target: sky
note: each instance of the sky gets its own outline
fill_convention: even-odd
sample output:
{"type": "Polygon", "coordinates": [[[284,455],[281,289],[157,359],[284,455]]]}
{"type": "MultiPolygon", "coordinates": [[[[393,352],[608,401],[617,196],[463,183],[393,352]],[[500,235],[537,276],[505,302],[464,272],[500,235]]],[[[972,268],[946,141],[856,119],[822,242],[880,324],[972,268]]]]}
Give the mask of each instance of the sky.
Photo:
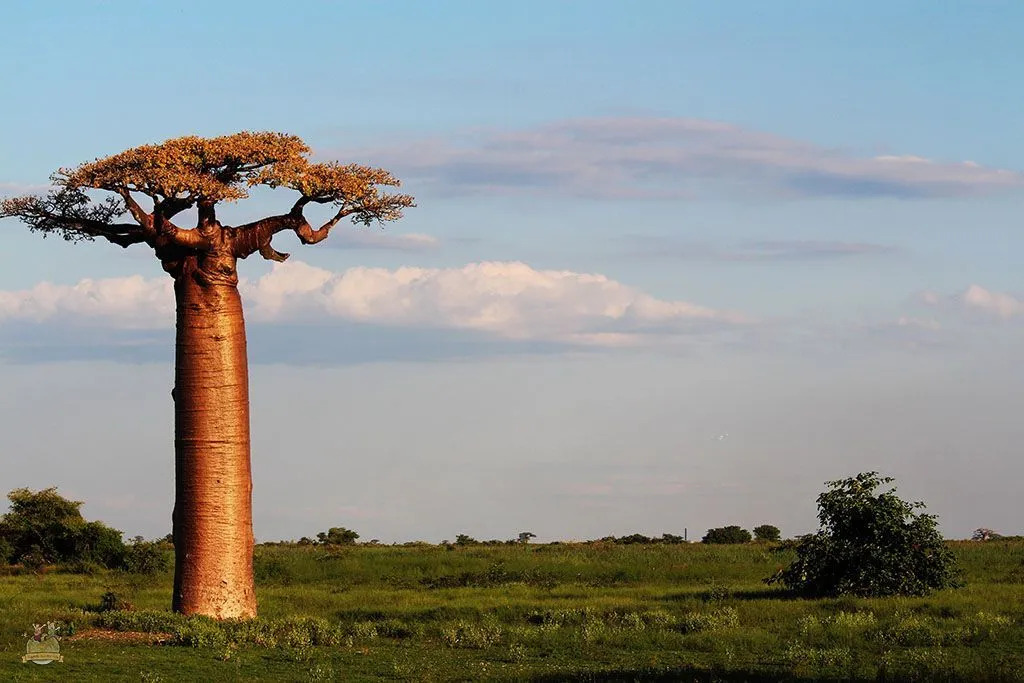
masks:
{"type": "MultiPolygon", "coordinates": [[[[546,2],[205,3],[9,2],[0,31],[0,197],[45,192],[53,171],[172,137],[267,129],[301,136],[317,158],[387,167],[418,204],[387,226],[342,225],[315,247],[280,234],[274,248],[293,253],[285,264],[249,259],[240,266],[249,340],[256,540],[294,539],[340,525],[381,541],[512,538],[529,530],[541,541],[687,532],[692,539],[714,526],[776,524],[787,537],[817,529],[815,499],[827,482],[872,469],[895,478],[900,496],[925,502],[948,537],[965,538],[978,526],[1020,534],[1024,313],[1020,218],[1024,211],[1024,96],[1018,87],[1024,5],[1016,2],[546,2]]],[[[48,487],[84,503],[83,513],[135,536],[168,534],[173,494],[173,283],[147,248],[43,239],[12,218],[0,222],[0,489],[48,487]]],[[[221,209],[221,221],[235,225],[291,207],[291,192],[267,190],[221,209]]]]}

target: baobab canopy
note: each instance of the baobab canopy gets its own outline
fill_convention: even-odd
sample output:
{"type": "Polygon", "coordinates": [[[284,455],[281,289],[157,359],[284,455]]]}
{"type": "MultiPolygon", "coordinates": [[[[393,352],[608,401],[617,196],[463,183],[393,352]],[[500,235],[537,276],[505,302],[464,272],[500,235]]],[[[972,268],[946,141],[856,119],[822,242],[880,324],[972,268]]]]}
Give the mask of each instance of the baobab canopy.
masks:
{"type": "Polygon", "coordinates": [[[175,551],[174,609],[187,614],[202,614],[217,618],[245,618],[257,615],[252,565],[253,537],[252,529],[248,375],[244,318],[238,289],[237,260],[257,252],[275,262],[288,258],[270,245],[275,233],[292,230],[304,244],[320,243],[343,217],[366,224],[400,218],[402,209],[413,205],[412,196],[381,191],[400,184],[388,171],[355,164],[309,162],[309,147],[300,138],[280,133],[244,133],[208,139],[189,136],[135,148],[53,174],[54,189],[48,194],[4,200],[0,205],[0,217],[20,217],[32,230],[77,241],[101,238],[124,247],[142,243],[149,245],[174,281],[176,324],[174,397],[175,423],[175,504],[172,516],[175,551]],[[223,226],[217,217],[217,204],[246,197],[251,186],[291,189],[299,194],[288,211],[239,226],[223,226]],[[309,203],[333,206],[337,210],[327,222],[314,229],[302,213],[309,203]],[[183,211],[196,208],[196,225],[184,228],[175,220],[183,211]],[[113,193],[103,199],[93,199],[96,189],[113,193]]]}
{"type": "Polygon", "coordinates": [[[153,145],[144,145],[70,169],[62,169],[51,176],[56,188],[46,196],[29,196],[5,200],[0,205],[0,217],[20,217],[35,231],[57,234],[69,240],[88,240],[99,237],[124,247],[143,242],[157,249],[182,248],[201,250],[213,247],[210,230],[216,223],[215,204],[248,197],[248,188],[259,185],[288,188],[301,194],[288,213],[232,228],[223,236],[230,244],[233,255],[242,259],[258,250],[265,258],[280,261],[288,257],[269,247],[273,233],[292,229],[305,244],[322,241],[337,222],[350,216],[354,222],[368,223],[396,219],[413,201],[409,195],[383,193],[380,188],[400,184],[388,171],[355,164],[309,162],[310,148],[298,137],[284,134],[244,132],[215,138],[184,136],[153,145]],[[316,230],[303,218],[303,208],[310,203],[336,205],[336,215],[316,230]],[[200,216],[194,229],[183,229],[171,220],[180,212],[198,206],[200,216]],[[88,189],[108,190],[116,195],[94,202],[87,193],[88,189]],[[135,222],[119,222],[127,213],[135,222]],[[148,212],[139,201],[153,206],[148,212]]]}

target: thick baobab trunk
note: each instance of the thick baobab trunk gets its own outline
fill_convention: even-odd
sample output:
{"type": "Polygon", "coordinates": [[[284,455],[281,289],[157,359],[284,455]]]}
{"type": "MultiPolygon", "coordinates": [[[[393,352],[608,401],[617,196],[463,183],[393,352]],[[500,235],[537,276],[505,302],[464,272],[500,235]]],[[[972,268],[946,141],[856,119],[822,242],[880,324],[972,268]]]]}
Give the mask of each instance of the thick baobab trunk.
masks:
{"type": "Polygon", "coordinates": [[[173,603],[174,610],[186,614],[201,614],[220,619],[255,617],[256,609],[252,564],[254,541],[252,527],[248,383],[245,330],[240,297],[233,277],[211,278],[197,267],[192,256],[175,279],[177,326],[175,388],[175,419],[176,495],[173,518],[173,532],[176,558],[173,603]]]}

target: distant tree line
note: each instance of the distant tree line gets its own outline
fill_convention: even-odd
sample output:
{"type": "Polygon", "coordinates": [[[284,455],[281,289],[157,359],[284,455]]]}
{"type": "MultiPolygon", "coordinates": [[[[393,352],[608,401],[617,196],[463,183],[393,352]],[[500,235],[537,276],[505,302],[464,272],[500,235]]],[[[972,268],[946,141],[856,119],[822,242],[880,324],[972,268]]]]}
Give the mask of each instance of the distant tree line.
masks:
{"type": "MultiPolygon", "coordinates": [[[[701,541],[706,544],[743,544],[755,541],[772,543],[775,550],[795,554],[795,561],[765,581],[781,584],[795,593],[811,596],[925,594],[933,590],[960,585],[955,559],[939,533],[935,516],[918,512],[924,503],[906,503],[884,486],[894,481],[869,471],[847,479],[827,482],[829,489],[818,497],[820,531],[780,543],[781,531],[774,525],[762,524],[749,531],[735,524],[709,529],[701,541]]],[[[0,517],[0,565],[13,565],[37,571],[56,565],[68,571],[119,570],[148,574],[169,569],[171,537],[150,543],[138,536],[126,545],[121,532],[96,521],[86,521],[80,512],[81,502],[64,499],[53,487],[36,492],[23,488],[9,492],[10,510],[0,517]]],[[[311,538],[265,545],[339,547],[355,545],[361,535],[345,527],[332,527],[311,538]]],[[[683,544],[686,537],[666,532],[657,538],[636,533],[622,536],[605,536],[585,544],[683,544]]],[[[527,545],[536,535],[524,530],[515,539],[479,541],[464,533],[457,534],[454,542],[441,542],[449,551],[461,547],[495,545],[527,545]]],[[[1021,539],[1002,535],[988,528],[978,528],[971,537],[977,542],[1021,539]]],[[[419,541],[399,544],[405,546],[433,546],[419,541]]],[[[377,538],[361,545],[376,545],[377,538]]]]}
{"type": "MultiPolygon", "coordinates": [[[[764,524],[753,528],[753,534],[737,525],[710,529],[701,541],[712,544],[745,543],[755,541],[779,541],[781,535],[778,527],[768,524],[764,524]]],[[[333,527],[325,532],[319,532],[315,538],[302,537],[297,541],[273,541],[260,543],[266,546],[340,546],[356,544],[359,534],[345,527],[333,527]]],[[[586,544],[598,543],[626,545],[641,544],[681,544],[689,542],[684,535],[665,533],[659,536],[649,536],[637,533],[620,536],[611,535],[580,542],[586,544]]],[[[528,531],[519,533],[516,539],[502,539],[479,540],[467,534],[461,533],[456,535],[454,542],[446,538],[436,545],[448,547],[520,545],[529,544],[536,535],[528,531]]],[[[409,546],[431,546],[436,544],[423,541],[409,541],[392,545],[409,546]]],[[[364,544],[375,545],[380,542],[374,539],[364,544]]],[[[552,541],[551,544],[560,545],[562,541],[552,541]]]]}
{"type": "Polygon", "coordinates": [[[1024,536],[1018,535],[1003,535],[991,529],[982,527],[977,529],[973,532],[971,541],[1017,541],[1024,540],[1024,536]]]}
{"type": "Polygon", "coordinates": [[[762,542],[772,542],[779,541],[781,537],[781,532],[779,528],[770,524],[763,524],[753,528],[753,535],[747,530],[735,525],[709,529],[703,538],[701,542],[712,544],[727,544],[748,543],[754,540],[762,542]]]}

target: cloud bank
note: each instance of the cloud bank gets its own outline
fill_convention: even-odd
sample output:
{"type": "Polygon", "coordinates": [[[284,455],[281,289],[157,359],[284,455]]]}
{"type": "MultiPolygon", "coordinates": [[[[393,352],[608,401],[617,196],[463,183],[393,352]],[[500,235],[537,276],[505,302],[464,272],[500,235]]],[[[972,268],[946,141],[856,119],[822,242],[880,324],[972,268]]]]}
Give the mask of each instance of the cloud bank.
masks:
{"type": "MultiPolygon", "coordinates": [[[[338,273],[297,262],[277,264],[264,277],[240,284],[248,320],[260,324],[304,324],[344,322],[388,327],[467,331],[505,340],[607,347],[636,345],[655,339],[732,327],[746,322],[742,316],[681,301],[662,300],[599,274],[535,269],[521,262],[481,262],[457,268],[402,267],[395,269],[356,267],[338,273]]],[[[173,296],[170,278],[147,279],[135,276],[97,280],[87,279],[70,286],[41,283],[28,290],[0,291],[0,322],[53,323],[62,321],[135,330],[153,329],[173,325],[173,296]]]]}
{"type": "Polygon", "coordinates": [[[922,292],[915,297],[919,303],[941,310],[954,312],[978,320],[992,320],[1007,321],[1024,316],[1024,300],[1008,293],[992,291],[978,284],[971,284],[961,292],[953,295],[944,295],[931,291],[922,292]]]}
{"type": "Polygon", "coordinates": [[[1024,187],[1024,174],[1009,170],[988,168],[971,161],[943,162],[912,155],[864,156],[716,121],[688,118],[627,117],[572,119],[516,131],[483,130],[456,138],[425,140],[390,149],[359,150],[355,156],[372,158],[399,172],[401,176],[449,194],[538,193],[594,198],[686,198],[719,192],[795,197],[885,197],[916,198],[966,196],[1024,187]]]}
{"type": "Polygon", "coordinates": [[[994,292],[986,289],[976,284],[972,284],[959,296],[963,306],[969,310],[979,312],[1005,320],[1024,315],[1024,301],[1006,293],[994,292]]]}

